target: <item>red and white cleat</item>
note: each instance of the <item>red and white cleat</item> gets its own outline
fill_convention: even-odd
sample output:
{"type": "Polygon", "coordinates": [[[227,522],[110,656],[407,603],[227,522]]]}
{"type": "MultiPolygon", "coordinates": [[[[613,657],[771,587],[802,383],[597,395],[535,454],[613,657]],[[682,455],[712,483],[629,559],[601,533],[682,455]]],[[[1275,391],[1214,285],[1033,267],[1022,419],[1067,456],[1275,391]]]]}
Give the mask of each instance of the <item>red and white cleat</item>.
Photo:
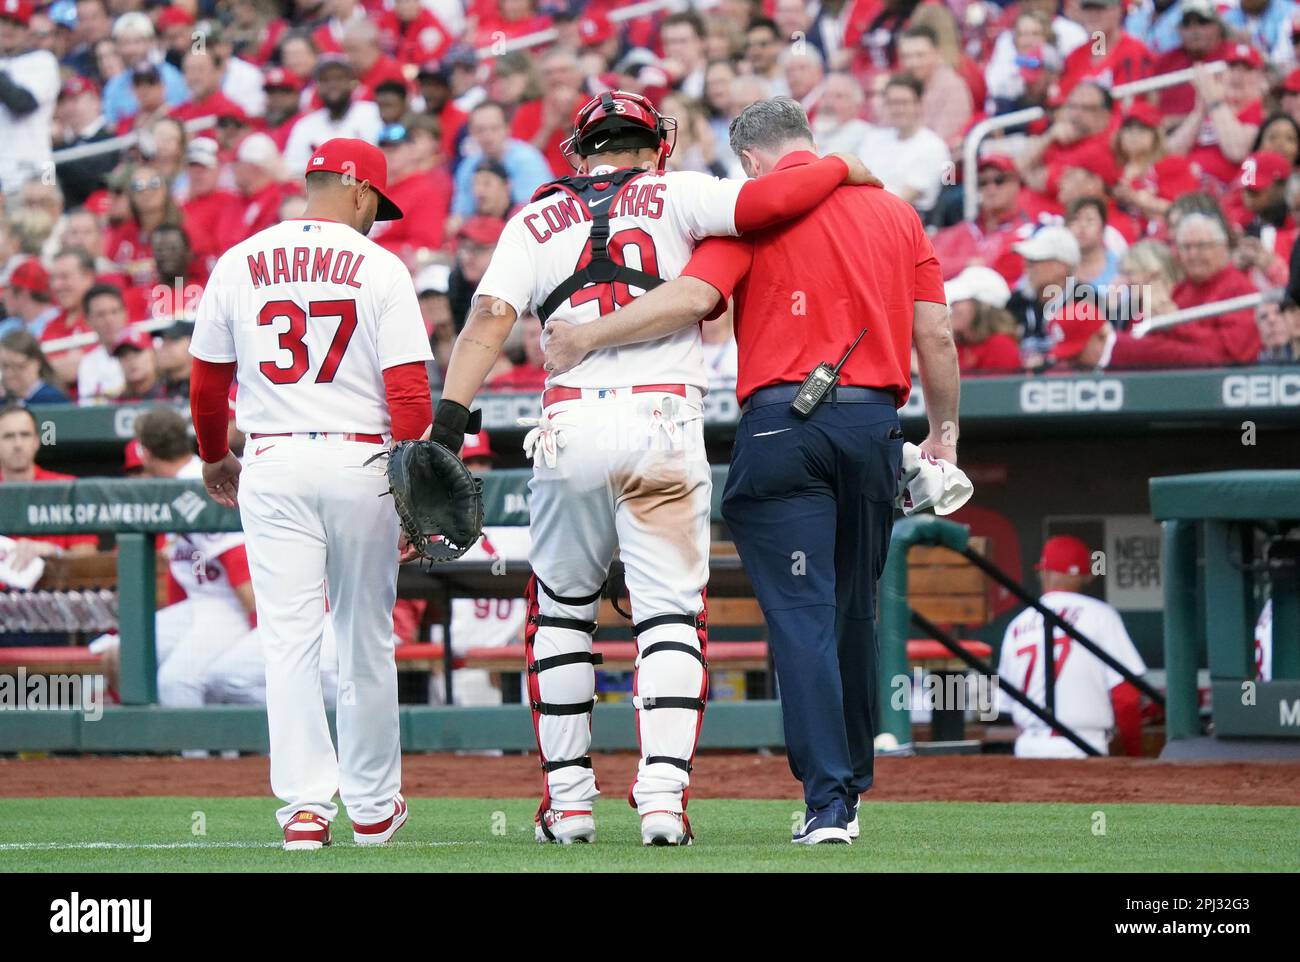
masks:
{"type": "Polygon", "coordinates": [[[369,825],[362,825],[354,823],[354,842],[359,845],[381,845],[387,843],[406,821],[408,816],[408,806],[399,792],[394,801],[394,812],[390,817],[379,822],[369,825]]]}
{"type": "Polygon", "coordinates": [[[691,845],[693,837],[689,824],[684,814],[667,811],[656,811],[647,813],[641,817],[641,830],[643,846],[674,846],[691,845]]]}
{"type": "Polygon", "coordinates": [[[542,819],[535,827],[535,838],[540,843],[555,843],[560,844],[591,843],[595,842],[596,832],[594,818],[591,812],[580,812],[549,809],[543,813],[542,819]]]}
{"type": "Polygon", "coordinates": [[[283,829],[283,850],[291,851],[318,850],[331,844],[330,824],[324,817],[309,811],[300,811],[293,814],[283,829]]]}

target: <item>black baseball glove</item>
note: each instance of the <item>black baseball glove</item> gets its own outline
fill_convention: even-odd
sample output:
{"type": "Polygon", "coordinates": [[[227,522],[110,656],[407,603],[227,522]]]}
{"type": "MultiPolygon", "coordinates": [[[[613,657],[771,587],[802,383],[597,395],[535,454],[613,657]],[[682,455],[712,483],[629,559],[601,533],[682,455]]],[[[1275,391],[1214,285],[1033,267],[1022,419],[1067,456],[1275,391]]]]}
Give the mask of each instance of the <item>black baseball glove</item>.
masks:
{"type": "Polygon", "coordinates": [[[483,521],[482,481],[472,475],[458,456],[441,443],[428,440],[399,441],[388,454],[387,471],[389,487],[407,542],[429,561],[444,562],[461,557],[481,536],[483,521]]]}

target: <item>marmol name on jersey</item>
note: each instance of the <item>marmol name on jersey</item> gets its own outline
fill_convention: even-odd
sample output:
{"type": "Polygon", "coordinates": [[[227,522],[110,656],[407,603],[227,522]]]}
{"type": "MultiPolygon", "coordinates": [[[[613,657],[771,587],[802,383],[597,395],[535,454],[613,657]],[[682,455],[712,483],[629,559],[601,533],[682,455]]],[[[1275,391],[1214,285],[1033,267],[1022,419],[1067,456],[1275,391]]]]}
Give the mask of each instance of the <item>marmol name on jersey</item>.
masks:
{"type": "Polygon", "coordinates": [[[359,289],[363,286],[356,277],[367,255],[347,250],[335,252],[333,248],[294,246],[291,257],[283,246],[271,250],[271,266],[268,272],[267,250],[247,255],[247,265],[250,279],[254,288],[276,284],[317,282],[339,284],[359,289]]]}

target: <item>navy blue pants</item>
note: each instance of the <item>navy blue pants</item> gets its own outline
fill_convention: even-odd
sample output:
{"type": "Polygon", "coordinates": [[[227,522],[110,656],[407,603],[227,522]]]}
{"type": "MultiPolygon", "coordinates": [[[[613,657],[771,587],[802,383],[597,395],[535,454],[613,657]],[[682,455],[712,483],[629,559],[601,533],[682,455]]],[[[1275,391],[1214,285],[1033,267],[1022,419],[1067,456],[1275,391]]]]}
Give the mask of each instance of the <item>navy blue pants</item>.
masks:
{"type": "Polygon", "coordinates": [[[872,785],[878,652],[875,624],[876,588],[888,551],[903,441],[896,410],[890,403],[836,403],[828,399],[805,420],[790,412],[788,400],[755,406],[741,417],[721,509],[766,619],[778,680],[789,763],[794,776],[803,783],[807,807],[817,811],[837,798],[849,802],[872,785]]]}

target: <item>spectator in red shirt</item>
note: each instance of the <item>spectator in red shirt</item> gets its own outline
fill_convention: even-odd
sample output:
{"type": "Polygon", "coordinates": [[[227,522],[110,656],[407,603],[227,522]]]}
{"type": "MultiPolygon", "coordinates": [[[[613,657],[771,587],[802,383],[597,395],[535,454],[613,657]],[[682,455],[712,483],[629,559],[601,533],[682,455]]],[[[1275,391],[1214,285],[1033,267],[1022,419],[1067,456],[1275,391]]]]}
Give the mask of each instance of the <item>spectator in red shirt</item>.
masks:
{"type": "Polygon", "coordinates": [[[1169,136],[1169,150],[1174,153],[1186,154],[1192,163],[1199,166],[1204,174],[1222,186],[1233,180],[1241,163],[1249,153],[1263,118],[1261,98],[1265,90],[1262,56],[1249,44],[1233,44],[1223,58],[1230,64],[1225,79],[1198,67],[1193,83],[1198,94],[1193,109],[1169,136]]]}
{"type": "Polygon", "coordinates": [[[487,268],[505,225],[502,219],[483,216],[470,216],[459,228],[456,239],[456,264],[450,276],[448,289],[455,325],[458,332],[463,328],[474,293],[487,268]]]}
{"type": "Polygon", "coordinates": [[[207,281],[208,273],[201,260],[194,256],[188,232],[178,225],[165,224],[156,229],[151,237],[155,263],[156,285],[149,293],[149,317],[193,316],[207,281]]]}
{"type": "Polygon", "coordinates": [[[278,148],[283,152],[293,126],[302,114],[300,107],[301,101],[302,81],[290,71],[281,67],[271,67],[266,70],[263,77],[263,87],[266,98],[266,111],[263,119],[267,134],[274,140],[278,148]]]}
{"type": "Polygon", "coordinates": [[[1044,191],[1049,167],[1067,162],[1076,153],[1092,149],[1098,144],[1109,149],[1110,133],[1114,123],[1112,98],[1108,90],[1091,80],[1077,84],[1057,111],[1051,126],[1044,135],[1031,139],[1017,161],[1025,184],[1037,191],[1044,191]]]}
{"type": "MultiPolygon", "coordinates": [[[[26,407],[14,404],[0,409],[0,482],[75,481],[73,476],[49,471],[36,464],[35,459],[42,445],[39,426],[34,415],[26,407]]],[[[10,566],[19,571],[38,556],[43,558],[67,554],[88,554],[96,551],[98,540],[94,535],[46,535],[19,537],[10,566]]]]}
{"type": "Polygon", "coordinates": [[[221,92],[223,66],[212,52],[205,48],[188,50],[182,64],[185,81],[192,94],[190,101],[173,109],[171,116],[183,121],[227,115],[243,116],[243,111],[221,92]]]}
{"type": "MultiPolygon", "coordinates": [[[[370,239],[401,257],[410,266],[443,246],[443,231],[451,191],[445,187],[441,190],[435,178],[430,157],[423,156],[414,142],[414,131],[401,123],[387,125],[380,131],[378,142],[388,163],[388,184],[386,195],[402,210],[419,211],[422,215],[392,221],[376,222],[369,235],[370,239]]],[[[437,143],[431,136],[428,143],[437,143]]]]}
{"type": "Polygon", "coordinates": [[[1136,222],[1116,206],[1110,195],[1110,191],[1119,181],[1119,169],[1109,149],[1101,143],[1090,144],[1090,149],[1074,152],[1069,159],[1049,170],[1049,192],[1054,188],[1055,198],[1060,210],[1067,211],[1073,203],[1083,198],[1093,198],[1105,205],[1108,246],[1120,249],[1139,239],[1140,233],[1136,222]]]}
{"type": "MultiPolygon", "coordinates": [[[[1275,91],[1281,111],[1300,124],[1300,67],[1291,71],[1275,91]]],[[[1300,39],[1300,31],[1292,35],[1300,39]]]]}
{"type": "Polygon", "coordinates": [[[1176,197],[1199,190],[1199,179],[1184,156],[1168,154],[1163,129],[1163,118],[1159,111],[1144,100],[1135,100],[1126,113],[1114,139],[1113,153],[1121,171],[1119,182],[1114,186],[1113,195],[1124,212],[1135,219],[1141,234],[1157,234],[1163,231],[1163,219],[1176,197]]]}
{"type": "Polygon", "coordinates": [[[980,264],[995,269],[1009,285],[1015,284],[1023,273],[1023,258],[1011,249],[1014,244],[1027,238],[1033,230],[1033,224],[1024,213],[1019,202],[1021,179],[1014,162],[1006,155],[986,155],[979,160],[977,188],[980,194],[977,220],[963,221],[939,231],[932,242],[945,278],[950,280],[971,264],[980,264]]]}
{"type": "Polygon", "coordinates": [[[217,142],[207,137],[197,137],[188,144],[186,153],[189,196],[182,206],[183,219],[192,243],[194,256],[201,261],[204,272],[210,272],[220,254],[226,249],[221,233],[222,224],[229,218],[243,213],[239,194],[218,188],[219,171],[217,142]]]}
{"type": "Polygon", "coordinates": [[[542,94],[540,98],[521,103],[514,113],[511,122],[511,137],[530,143],[543,154],[557,177],[569,175],[572,169],[560,146],[571,133],[572,118],[583,94],[583,76],[576,57],[567,49],[555,48],[542,57],[539,65],[542,94]]]}
{"type": "Polygon", "coordinates": [[[1261,150],[1251,154],[1243,163],[1240,176],[1242,212],[1239,222],[1244,231],[1233,251],[1233,264],[1249,275],[1253,283],[1262,288],[1286,285],[1289,272],[1289,263],[1297,235],[1297,225],[1288,207],[1286,193],[1293,166],[1287,158],[1273,151],[1261,150]]]}
{"type": "Polygon", "coordinates": [[[455,158],[457,154],[456,146],[458,137],[468,119],[467,113],[458,107],[452,97],[451,68],[437,63],[427,63],[420,68],[416,79],[425,104],[424,114],[438,119],[440,125],[442,153],[445,158],[455,158]]]}
{"type": "Polygon", "coordinates": [[[45,345],[74,335],[89,333],[91,329],[86,321],[82,305],[83,299],[96,282],[94,259],[84,250],[72,248],[62,250],[53,258],[49,271],[50,292],[61,314],[46,325],[40,336],[42,347],[55,375],[56,385],[66,391],[75,390],[78,367],[86,349],[78,347],[52,351],[45,345]]]}
{"type": "Polygon", "coordinates": [[[502,39],[509,40],[549,29],[551,25],[550,17],[537,12],[534,0],[498,0],[494,3],[489,1],[480,3],[480,16],[474,42],[476,47],[488,46],[502,39]]]}
{"type": "Polygon", "coordinates": [[[123,403],[130,403],[167,398],[167,386],[159,376],[158,362],[152,335],[137,326],[123,330],[118,336],[111,354],[120,363],[125,387],[116,400],[123,403]]]}
{"type": "Polygon", "coordinates": [[[377,19],[378,26],[386,47],[394,52],[397,59],[404,64],[419,64],[441,58],[456,39],[435,13],[419,0],[394,0],[392,9],[382,12],[377,19]]]}
{"type": "MultiPolygon", "coordinates": [[[[343,37],[348,27],[367,20],[367,12],[359,0],[327,0],[320,6],[329,12],[329,18],[312,32],[311,39],[316,49],[321,53],[343,53],[343,37]]],[[[302,76],[311,76],[292,65],[288,65],[302,76]]],[[[313,14],[310,19],[316,23],[318,14],[313,14]]]]}
{"type": "MultiPolygon", "coordinates": [[[[1255,363],[1260,351],[1260,338],[1251,307],[1213,317],[1156,330],[1139,339],[1125,332],[1113,333],[1101,362],[1105,368],[1212,367],[1255,363]]],[[[1219,220],[1206,214],[1190,213],[1179,219],[1175,234],[1177,255],[1186,277],[1173,288],[1172,298],[1177,308],[1187,308],[1254,293],[1257,288],[1230,261],[1228,234],[1219,220]]]]}
{"type": "Polygon", "coordinates": [[[1060,84],[1062,95],[1068,95],[1081,81],[1090,80],[1108,88],[1131,82],[1148,76],[1152,71],[1152,54],[1142,42],[1122,29],[1125,4],[1120,0],[1080,0],[1078,18],[1089,35],[1089,41],[1080,45],[1066,58],[1060,84]]]}
{"type": "Polygon", "coordinates": [[[282,166],[279,150],[268,135],[258,132],[247,136],[238,148],[234,170],[235,181],[241,200],[241,206],[234,208],[221,225],[222,248],[229,248],[279,221],[279,206],[290,188],[281,180],[282,166]]]}
{"type": "MultiPolygon", "coordinates": [[[[1163,74],[1222,58],[1221,49],[1227,40],[1227,30],[1212,0],[1183,0],[1179,32],[1182,45],[1161,55],[1155,62],[1154,74],[1163,74]]],[[[1158,96],[1159,113],[1170,122],[1181,121],[1195,106],[1196,90],[1190,82],[1161,89],[1158,96]]]]}
{"type": "Polygon", "coordinates": [[[956,342],[959,367],[962,373],[1013,373],[1022,370],[1019,343],[1015,335],[1017,323],[1005,309],[1012,292],[1003,277],[991,268],[971,265],[943,286],[951,315],[951,327],[956,342]]]}
{"type": "Polygon", "coordinates": [[[106,255],[119,266],[135,285],[152,283],[153,265],[149,237],[154,229],[164,223],[182,224],[183,216],[179,207],[173,199],[166,179],[158,168],[152,164],[142,163],[131,170],[128,186],[130,217],[110,229],[106,242],[106,255]]]}
{"type": "Polygon", "coordinates": [[[390,81],[406,84],[400,63],[382,52],[379,42],[379,31],[375,24],[366,19],[347,27],[343,34],[342,43],[344,54],[352,65],[357,77],[357,86],[353,95],[354,100],[374,100],[376,90],[380,84],[390,81]]]}

